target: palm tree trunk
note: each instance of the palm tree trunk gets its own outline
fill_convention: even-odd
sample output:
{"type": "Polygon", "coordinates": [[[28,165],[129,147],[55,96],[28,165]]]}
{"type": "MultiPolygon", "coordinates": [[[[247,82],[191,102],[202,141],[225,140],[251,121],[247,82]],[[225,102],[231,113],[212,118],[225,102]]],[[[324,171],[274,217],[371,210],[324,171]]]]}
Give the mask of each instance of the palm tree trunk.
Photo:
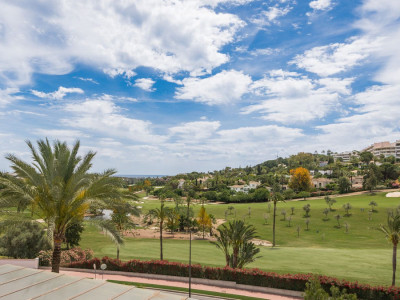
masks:
{"type": "Polygon", "coordinates": [[[160,221],[160,260],[163,260],[163,243],[162,239],[163,240],[162,236],[163,222],[164,221],[160,221]]]}
{"type": "Polygon", "coordinates": [[[59,273],[60,262],[61,258],[61,250],[62,238],[61,238],[58,236],[54,236],[54,246],[52,258],[52,272],[59,273]]]}
{"type": "Polygon", "coordinates": [[[276,213],[276,201],[274,201],[274,205],[273,218],[273,245],[271,246],[275,247],[275,229],[276,213]]]}
{"type": "Polygon", "coordinates": [[[119,258],[120,250],[119,245],[117,245],[117,260],[119,260],[119,258]]]}
{"type": "Polygon", "coordinates": [[[396,269],[397,263],[397,244],[393,244],[393,252],[392,263],[393,271],[392,282],[392,286],[395,286],[396,269]]]}

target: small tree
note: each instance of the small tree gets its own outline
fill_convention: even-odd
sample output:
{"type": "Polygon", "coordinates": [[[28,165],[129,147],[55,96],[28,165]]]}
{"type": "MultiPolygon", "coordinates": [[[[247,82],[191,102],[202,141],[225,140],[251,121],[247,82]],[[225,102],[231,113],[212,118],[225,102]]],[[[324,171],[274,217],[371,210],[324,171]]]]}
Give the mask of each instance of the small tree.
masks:
{"type": "Polygon", "coordinates": [[[299,197],[304,199],[305,201],[306,199],[306,198],[310,197],[310,193],[306,191],[302,191],[299,193],[298,194],[299,197]]]}
{"type": "Polygon", "coordinates": [[[370,207],[371,205],[371,212],[375,212],[375,210],[376,212],[375,207],[379,205],[374,201],[371,201],[369,204],[370,207]]]}
{"type": "Polygon", "coordinates": [[[291,215],[294,215],[295,207],[291,207],[291,215]]]}
{"type": "Polygon", "coordinates": [[[339,193],[341,193],[341,194],[349,192],[351,188],[351,184],[348,178],[346,177],[340,177],[338,181],[339,193]]]}
{"type": "Polygon", "coordinates": [[[281,214],[283,217],[283,221],[286,221],[286,210],[282,210],[281,213],[281,214]]]}
{"type": "Polygon", "coordinates": [[[300,226],[297,226],[297,233],[299,239],[300,233],[300,226]]]}
{"type": "Polygon", "coordinates": [[[309,226],[310,220],[308,217],[305,221],[306,227],[307,232],[309,230],[309,226]]]}
{"type": "Polygon", "coordinates": [[[292,216],[291,214],[288,218],[288,227],[291,227],[292,216]]]}
{"type": "Polygon", "coordinates": [[[328,220],[328,215],[330,211],[329,208],[325,208],[323,211],[324,216],[325,215],[324,219],[327,220],[328,220]]]}
{"type": "Polygon", "coordinates": [[[264,221],[265,226],[266,225],[268,224],[269,214],[265,213],[263,215],[265,223],[264,221]]]}
{"type": "Polygon", "coordinates": [[[346,222],[344,224],[345,226],[345,230],[347,234],[350,227],[350,225],[346,222]]]}
{"type": "Polygon", "coordinates": [[[395,281],[397,262],[397,246],[400,240],[400,215],[397,214],[392,217],[388,217],[387,222],[387,226],[381,224],[380,226],[380,230],[384,233],[389,242],[391,242],[393,246],[392,265],[393,272],[392,275],[392,286],[395,286],[395,281]]]}
{"type": "Polygon", "coordinates": [[[330,196],[325,196],[325,198],[324,198],[326,203],[327,203],[328,206],[330,211],[333,211],[332,206],[337,202],[336,200],[329,197],[330,196]]]}
{"type": "Polygon", "coordinates": [[[200,209],[198,216],[197,221],[202,231],[203,239],[205,238],[205,231],[208,226],[209,226],[210,222],[210,218],[206,211],[205,207],[203,205],[200,209]]]}
{"type": "Polygon", "coordinates": [[[305,212],[304,218],[305,217],[307,218],[310,217],[309,212],[310,214],[311,206],[309,203],[303,206],[303,209],[305,212]]]}
{"type": "Polygon", "coordinates": [[[336,221],[337,219],[338,224],[338,228],[342,227],[341,226],[340,222],[341,216],[342,215],[338,214],[336,215],[335,216],[336,221]]]}
{"type": "Polygon", "coordinates": [[[372,220],[372,211],[368,211],[368,220],[372,220]]]}
{"type": "Polygon", "coordinates": [[[346,214],[345,216],[350,216],[351,214],[349,212],[351,208],[352,210],[352,205],[349,203],[347,203],[343,205],[344,210],[345,208],[346,214]]]}

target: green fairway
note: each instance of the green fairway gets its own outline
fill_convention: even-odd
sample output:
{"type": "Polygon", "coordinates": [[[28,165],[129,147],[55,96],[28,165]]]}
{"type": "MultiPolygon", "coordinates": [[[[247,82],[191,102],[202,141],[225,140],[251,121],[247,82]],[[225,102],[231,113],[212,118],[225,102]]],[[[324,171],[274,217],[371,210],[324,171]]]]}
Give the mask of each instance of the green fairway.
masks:
{"type": "MultiPolygon", "coordinates": [[[[388,209],[396,208],[400,203],[400,198],[386,198],[384,193],[374,195],[364,195],[336,198],[337,202],[334,206],[335,211],[330,212],[328,221],[323,220],[322,210],[327,207],[324,200],[293,201],[278,204],[277,227],[277,248],[261,247],[261,258],[249,266],[280,273],[316,273],[375,285],[379,284],[386,285],[390,284],[391,274],[391,262],[392,246],[385,239],[383,234],[377,230],[380,223],[385,223],[388,209]],[[306,231],[302,207],[307,203],[311,204],[310,230],[306,231]],[[281,209],[286,209],[288,218],[291,211],[290,207],[295,207],[295,214],[292,220],[292,226],[288,228],[288,221],[282,221],[281,209]],[[369,209],[368,205],[371,200],[378,202],[377,212],[372,213],[370,221],[368,213],[369,209]],[[350,202],[353,207],[351,216],[345,217],[345,212],[341,205],[350,202]],[[342,214],[341,227],[337,228],[337,221],[332,216],[336,214],[342,214]],[[347,234],[343,223],[348,222],[350,226],[347,234]],[[300,236],[298,239],[296,227],[301,226],[300,236]],[[363,213],[360,208],[365,208],[363,213]]],[[[261,238],[271,240],[272,236],[272,213],[267,225],[264,224],[263,214],[268,212],[268,207],[266,203],[255,203],[251,204],[232,204],[206,205],[207,212],[215,214],[218,218],[224,218],[225,212],[228,206],[234,206],[236,211],[236,217],[241,218],[248,213],[248,207],[251,207],[251,216],[246,218],[247,222],[255,225],[261,238]]],[[[159,258],[159,239],[138,239],[128,238],[120,253],[122,260],[135,259],[147,260],[159,258]]],[[[86,248],[92,248],[98,257],[107,256],[116,257],[116,246],[93,227],[87,227],[82,237],[81,247],[86,248]]],[[[207,241],[197,240],[193,242],[193,262],[213,266],[224,266],[224,258],[221,252],[207,241]]],[[[164,256],[166,260],[188,262],[188,241],[165,239],[164,244],[164,256]]],[[[155,201],[142,203],[144,211],[159,204],[155,201]]],[[[201,205],[195,205],[196,212],[201,205]]],[[[235,218],[233,213],[228,219],[235,218]]]]}

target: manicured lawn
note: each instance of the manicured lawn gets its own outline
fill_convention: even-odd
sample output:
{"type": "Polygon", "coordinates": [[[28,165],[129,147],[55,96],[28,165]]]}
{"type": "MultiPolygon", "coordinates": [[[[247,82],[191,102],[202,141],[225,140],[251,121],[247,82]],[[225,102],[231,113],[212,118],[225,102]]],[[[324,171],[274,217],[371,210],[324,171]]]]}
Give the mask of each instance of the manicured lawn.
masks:
{"type": "MultiPolygon", "coordinates": [[[[383,193],[375,195],[365,195],[336,198],[337,203],[333,206],[337,210],[329,213],[329,220],[324,221],[322,212],[326,205],[324,200],[292,201],[278,204],[277,227],[277,249],[261,247],[262,258],[248,266],[281,273],[306,273],[311,272],[375,285],[380,284],[386,285],[390,284],[391,274],[391,261],[392,247],[385,239],[383,234],[377,229],[380,223],[385,223],[388,209],[395,209],[400,203],[400,198],[386,198],[383,193]],[[302,208],[307,202],[311,204],[310,230],[306,231],[304,212],[302,208]],[[282,221],[281,209],[285,209],[289,217],[291,207],[295,207],[295,214],[292,220],[292,226],[288,227],[288,221],[282,221]],[[368,215],[368,203],[373,200],[379,204],[370,221],[368,215]],[[348,202],[352,204],[351,216],[345,217],[345,212],[341,205],[348,202]],[[336,227],[337,221],[332,217],[337,214],[342,216],[340,229],[336,227]],[[344,221],[350,225],[348,234],[345,230],[344,221]],[[300,237],[297,237],[297,226],[301,226],[300,237]],[[361,208],[366,209],[362,213],[361,208]]],[[[272,240],[272,212],[266,226],[263,216],[268,210],[268,205],[264,203],[246,204],[206,205],[207,212],[214,214],[218,218],[224,218],[225,212],[228,206],[235,206],[236,218],[243,218],[247,213],[246,221],[256,226],[259,236],[264,239],[272,240]],[[251,207],[251,216],[248,218],[248,207],[251,207]]],[[[121,260],[138,259],[146,260],[159,258],[159,239],[137,239],[129,238],[121,249],[121,260]]],[[[114,244],[92,227],[88,227],[83,234],[81,247],[93,249],[98,257],[107,256],[116,257],[116,249],[114,244]]],[[[197,240],[193,242],[193,261],[204,265],[223,266],[225,262],[221,251],[207,241],[197,240]]],[[[164,240],[164,256],[166,260],[188,262],[188,241],[178,240],[164,240]]],[[[159,205],[156,201],[149,201],[141,205],[144,211],[159,205]]],[[[199,209],[200,205],[195,205],[195,212],[199,209]]],[[[229,216],[228,220],[234,218],[234,214],[229,216]]]]}

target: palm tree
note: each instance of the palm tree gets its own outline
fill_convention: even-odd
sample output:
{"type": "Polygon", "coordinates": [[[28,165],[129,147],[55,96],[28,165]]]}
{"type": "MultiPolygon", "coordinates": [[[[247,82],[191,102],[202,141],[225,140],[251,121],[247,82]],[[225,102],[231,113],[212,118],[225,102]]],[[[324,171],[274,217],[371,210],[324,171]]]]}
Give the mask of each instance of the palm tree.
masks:
{"type": "Polygon", "coordinates": [[[284,199],[281,193],[280,192],[281,189],[279,184],[274,184],[272,188],[273,193],[272,196],[272,200],[274,205],[273,212],[273,245],[271,246],[275,247],[276,243],[275,242],[275,237],[276,219],[276,208],[277,202],[281,201],[285,201],[282,199],[284,199]]]}
{"type": "Polygon", "coordinates": [[[16,175],[15,177],[0,177],[0,183],[4,185],[6,194],[15,196],[15,199],[28,199],[53,229],[53,246],[52,271],[59,273],[61,246],[68,225],[74,220],[83,218],[85,212],[91,203],[97,201],[105,201],[111,199],[120,199],[123,195],[120,189],[122,182],[119,178],[111,176],[117,172],[112,169],[107,170],[100,174],[93,174],[89,173],[95,153],[90,151],[83,157],[78,155],[80,144],[77,140],[71,150],[65,142],[55,141],[52,147],[47,139],[37,141],[38,151],[30,141],[26,141],[34,161],[30,165],[10,153],[5,157],[12,163],[11,167],[16,175]]]}
{"type": "Polygon", "coordinates": [[[160,239],[160,260],[163,260],[163,238],[162,234],[164,226],[164,221],[166,221],[171,211],[170,207],[165,207],[164,198],[164,196],[161,196],[161,203],[160,208],[152,209],[146,214],[150,217],[157,219],[158,223],[159,223],[160,239]]]}
{"type": "Polygon", "coordinates": [[[395,286],[395,280],[397,261],[397,246],[399,242],[400,238],[400,215],[398,214],[397,214],[393,216],[388,216],[387,225],[388,226],[385,226],[381,224],[380,226],[380,230],[384,233],[386,237],[393,245],[392,267],[393,271],[392,280],[392,286],[395,286]]]}
{"type": "Polygon", "coordinates": [[[216,230],[219,232],[216,242],[211,242],[224,252],[226,263],[226,265],[232,268],[240,268],[256,259],[255,255],[259,253],[260,249],[256,248],[251,240],[256,237],[256,231],[254,225],[247,225],[241,220],[234,220],[229,222],[228,227],[224,224],[216,230]]]}

